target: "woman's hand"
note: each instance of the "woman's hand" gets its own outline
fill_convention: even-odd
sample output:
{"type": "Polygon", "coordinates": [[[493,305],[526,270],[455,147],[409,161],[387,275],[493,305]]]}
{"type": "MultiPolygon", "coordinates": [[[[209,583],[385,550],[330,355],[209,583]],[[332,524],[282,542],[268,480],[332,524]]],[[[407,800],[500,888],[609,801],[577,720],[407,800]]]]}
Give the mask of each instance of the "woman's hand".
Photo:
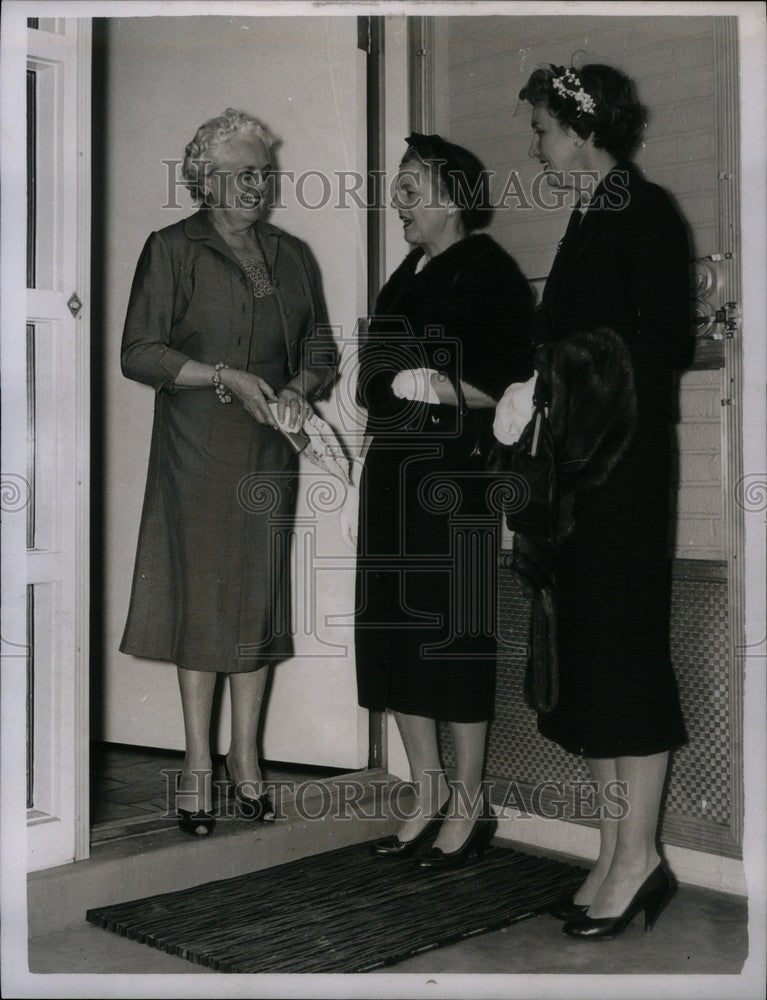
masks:
{"type": "Polygon", "coordinates": [[[312,410],[301,392],[295,386],[287,385],[276,395],[276,415],[277,423],[285,430],[292,433],[302,428],[305,420],[312,410]]]}
{"type": "Polygon", "coordinates": [[[239,401],[243,407],[258,423],[276,427],[276,423],[269,409],[268,403],[278,401],[270,385],[263,379],[251,373],[239,370],[225,368],[220,371],[221,382],[239,401]]]}

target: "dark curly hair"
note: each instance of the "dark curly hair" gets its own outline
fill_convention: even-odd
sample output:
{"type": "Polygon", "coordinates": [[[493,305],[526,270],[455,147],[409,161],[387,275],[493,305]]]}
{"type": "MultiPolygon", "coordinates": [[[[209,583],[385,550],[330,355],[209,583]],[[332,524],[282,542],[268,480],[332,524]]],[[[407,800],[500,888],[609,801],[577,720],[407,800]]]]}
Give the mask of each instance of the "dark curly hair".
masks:
{"type": "Polygon", "coordinates": [[[551,64],[533,71],[518,97],[531,105],[544,104],[552,115],[564,126],[568,126],[582,138],[593,137],[594,146],[605,150],[619,160],[627,159],[639,144],[646,119],[646,110],[637,99],[633,83],[625,74],[610,66],[599,64],[590,64],[578,69],[551,64]]]}

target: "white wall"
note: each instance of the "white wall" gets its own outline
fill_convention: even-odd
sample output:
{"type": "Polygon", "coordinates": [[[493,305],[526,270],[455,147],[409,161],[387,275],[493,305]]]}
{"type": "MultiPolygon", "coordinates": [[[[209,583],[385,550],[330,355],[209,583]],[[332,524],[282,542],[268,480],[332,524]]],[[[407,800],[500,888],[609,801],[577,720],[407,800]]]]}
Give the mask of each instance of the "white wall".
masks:
{"type": "MultiPolygon", "coordinates": [[[[104,367],[95,376],[104,381],[105,509],[103,660],[93,665],[103,678],[102,705],[96,709],[94,735],[116,742],[182,748],[183,734],[174,667],[122,655],[118,649],[127,610],[146,471],[152,417],[153,391],[121,377],[119,361],[121,330],[136,260],[147,234],[192,213],[194,206],[184,190],[178,192],[179,209],[163,209],[167,172],[161,161],[179,157],[200,123],[231,105],[256,114],[282,140],[277,159],[282,170],[335,172],[364,166],[364,56],[357,48],[356,17],[216,17],[114,18],[106,22],[105,147],[94,150],[97,171],[103,170],[105,211],[104,229],[93,234],[105,269],[103,329],[94,329],[94,338],[103,338],[104,367]]],[[[296,658],[277,667],[264,735],[264,751],[267,758],[348,767],[363,765],[367,758],[367,714],[357,707],[351,627],[326,625],[327,614],[352,614],[354,590],[353,558],[340,544],[335,513],[318,516],[317,605],[318,636],[298,636],[296,658]],[[340,569],[322,570],[321,565],[345,552],[340,569]],[[342,645],[334,649],[321,646],[320,641],[342,645]]],[[[343,337],[350,338],[356,317],[365,311],[364,211],[301,208],[288,185],[283,193],[288,209],[272,213],[271,221],[308,242],[320,264],[332,323],[343,325],[343,337]]],[[[322,413],[338,425],[338,392],[322,413]]],[[[218,749],[226,747],[228,728],[225,704],[218,749]]],[[[298,518],[306,516],[305,485],[298,518]]],[[[306,198],[316,198],[318,189],[307,185],[306,198]]]]}

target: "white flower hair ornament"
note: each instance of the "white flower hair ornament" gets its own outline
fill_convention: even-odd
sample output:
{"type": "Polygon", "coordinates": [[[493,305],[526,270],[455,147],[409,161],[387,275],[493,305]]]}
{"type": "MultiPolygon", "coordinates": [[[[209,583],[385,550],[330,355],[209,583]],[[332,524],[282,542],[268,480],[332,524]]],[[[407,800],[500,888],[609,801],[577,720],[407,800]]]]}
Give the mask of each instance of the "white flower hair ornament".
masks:
{"type": "Polygon", "coordinates": [[[572,69],[567,69],[552,78],[552,86],[562,98],[574,100],[578,106],[578,114],[594,114],[596,110],[596,104],[593,97],[584,90],[582,83],[576,73],[572,69]]]}

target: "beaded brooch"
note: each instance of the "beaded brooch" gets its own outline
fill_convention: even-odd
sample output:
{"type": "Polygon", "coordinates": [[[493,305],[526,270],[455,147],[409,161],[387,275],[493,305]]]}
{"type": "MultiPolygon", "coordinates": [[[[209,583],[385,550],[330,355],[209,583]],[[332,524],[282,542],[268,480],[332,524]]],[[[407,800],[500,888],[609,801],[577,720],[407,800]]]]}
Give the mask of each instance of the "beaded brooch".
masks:
{"type": "Polygon", "coordinates": [[[256,298],[260,298],[266,295],[273,294],[275,290],[271,282],[269,271],[265,264],[255,258],[249,258],[240,260],[241,267],[249,279],[253,293],[256,298]]]}

